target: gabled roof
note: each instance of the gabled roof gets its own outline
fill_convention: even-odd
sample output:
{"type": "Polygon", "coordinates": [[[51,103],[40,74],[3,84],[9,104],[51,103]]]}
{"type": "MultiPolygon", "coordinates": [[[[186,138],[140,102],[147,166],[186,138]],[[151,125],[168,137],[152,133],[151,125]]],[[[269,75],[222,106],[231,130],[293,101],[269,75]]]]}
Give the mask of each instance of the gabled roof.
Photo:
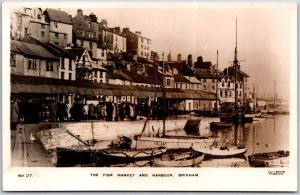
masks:
{"type": "Polygon", "coordinates": [[[59,52],[61,56],[66,57],[73,59],[76,59],[76,55],[72,54],[72,53],[65,49],[60,46],[50,43],[46,43],[47,46],[50,47],[55,50],[59,52]]]}
{"type": "Polygon", "coordinates": [[[174,75],[174,82],[179,82],[190,83],[190,82],[187,78],[182,75],[174,75]]]}
{"type": "Polygon", "coordinates": [[[49,8],[47,8],[45,12],[47,13],[50,20],[52,21],[68,24],[72,24],[72,22],[71,18],[68,14],[68,13],[63,11],[49,8]]]}
{"type": "Polygon", "coordinates": [[[205,69],[203,69],[195,68],[194,71],[195,73],[197,78],[200,79],[215,79],[216,77],[215,75],[211,74],[209,70],[205,69]]]}
{"type": "Polygon", "coordinates": [[[184,67],[186,65],[186,61],[170,61],[172,62],[167,62],[167,64],[168,64],[170,68],[176,68],[180,73],[181,71],[184,67]]]}
{"type": "Polygon", "coordinates": [[[43,59],[52,59],[57,60],[60,58],[58,58],[54,55],[48,51],[40,45],[36,44],[32,44],[24,42],[19,41],[11,40],[11,52],[14,52],[22,54],[25,56],[38,58],[43,59]]]}
{"type": "Polygon", "coordinates": [[[192,83],[202,83],[194,76],[185,76],[186,80],[187,79],[192,83]]]}
{"type": "Polygon", "coordinates": [[[86,49],[84,48],[69,48],[71,49],[66,49],[66,50],[76,56],[80,59],[83,54],[84,53],[86,49]]]}

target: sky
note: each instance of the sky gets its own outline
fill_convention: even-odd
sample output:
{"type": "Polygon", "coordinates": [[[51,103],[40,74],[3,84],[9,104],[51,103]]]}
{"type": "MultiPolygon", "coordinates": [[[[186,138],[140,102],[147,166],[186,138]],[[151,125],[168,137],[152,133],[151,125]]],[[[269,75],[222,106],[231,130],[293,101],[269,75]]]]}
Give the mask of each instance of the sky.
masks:
{"type": "MultiPolygon", "coordinates": [[[[172,60],[176,60],[178,53],[182,54],[182,58],[186,59],[188,54],[192,54],[194,62],[198,56],[202,56],[205,61],[210,61],[215,65],[217,61],[217,49],[219,53],[219,69],[223,70],[225,67],[229,66],[234,57],[234,51],[236,40],[236,17],[237,19],[237,36],[238,58],[245,61],[241,62],[241,70],[245,72],[250,76],[249,81],[249,86],[258,86],[258,96],[273,96],[274,90],[274,81],[276,81],[276,91],[279,97],[289,99],[290,77],[291,52],[295,52],[291,44],[293,40],[292,33],[292,28],[294,24],[292,20],[293,17],[290,6],[239,6],[233,5],[219,6],[219,5],[204,7],[190,3],[183,6],[169,3],[170,4],[147,6],[115,6],[101,8],[97,6],[95,8],[85,7],[81,9],[86,16],[92,12],[98,17],[98,22],[102,19],[106,19],[109,27],[113,27],[118,26],[122,28],[129,27],[131,31],[141,31],[143,36],[149,37],[152,41],[151,50],[158,52],[159,54],[171,52],[172,60]]],[[[75,17],[77,8],[60,8],[75,17]]]]}

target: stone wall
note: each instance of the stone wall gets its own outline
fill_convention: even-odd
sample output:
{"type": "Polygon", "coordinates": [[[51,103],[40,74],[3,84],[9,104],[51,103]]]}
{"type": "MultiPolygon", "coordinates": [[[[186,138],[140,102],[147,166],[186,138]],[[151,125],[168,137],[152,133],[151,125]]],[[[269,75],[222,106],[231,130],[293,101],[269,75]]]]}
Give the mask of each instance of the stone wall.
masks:
{"type": "MultiPolygon", "coordinates": [[[[68,131],[77,136],[86,143],[90,144],[94,141],[98,142],[97,147],[105,147],[109,141],[118,138],[118,136],[125,136],[132,137],[140,133],[144,125],[145,120],[138,121],[128,121],[108,122],[104,121],[96,122],[86,122],[64,123],[60,123],[58,128],[49,129],[38,132],[38,136],[47,151],[55,149],[57,147],[69,148],[88,147],[66,131],[68,131]]],[[[162,134],[163,121],[155,120],[150,120],[146,127],[143,135],[147,136],[151,136],[159,134],[162,134]]],[[[174,131],[183,129],[188,119],[178,119],[174,120],[166,120],[166,132],[174,131]]],[[[200,126],[200,130],[204,132],[209,129],[209,123],[217,120],[215,119],[204,118],[206,119],[201,119],[200,126]]],[[[90,148],[96,147],[94,146],[90,148]]]]}

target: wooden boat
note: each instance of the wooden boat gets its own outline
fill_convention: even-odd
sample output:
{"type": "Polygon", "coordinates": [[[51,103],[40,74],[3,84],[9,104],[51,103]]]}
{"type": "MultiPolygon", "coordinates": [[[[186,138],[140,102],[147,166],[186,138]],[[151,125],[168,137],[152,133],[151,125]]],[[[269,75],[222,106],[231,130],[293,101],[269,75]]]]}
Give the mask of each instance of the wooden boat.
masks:
{"type": "Polygon", "coordinates": [[[246,157],[244,155],[240,156],[236,156],[227,158],[208,158],[210,157],[204,159],[199,166],[200,167],[238,167],[243,164],[247,161],[246,157]]]}
{"type": "Polygon", "coordinates": [[[211,137],[191,136],[175,136],[167,135],[169,136],[161,137],[140,137],[136,138],[136,147],[139,148],[149,148],[162,146],[167,148],[170,149],[176,149],[180,148],[184,149],[188,149],[192,146],[201,147],[208,147],[214,144],[216,140],[219,140],[217,138],[211,137]]]}
{"type": "Polygon", "coordinates": [[[251,167],[287,167],[289,164],[289,156],[290,152],[289,151],[285,151],[281,150],[280,151],[265,153],[259,153],[248,156],[248,160],[251,167]]]}
{"type": "Polygon", "coordinates": [[[223,122],[211,122],[210,124],[210,128],[213,129],[217,129],[230,128],[232,124],[233,123],[223,122]]]}
{"type": "Polygon", "coordinates": [[[96,164],[99,165],[115,164],[124,163],[129,163],[141,160],[149,160],[153,158],[161,156],[161,155],[167,151],[167,147],[155,147],[157,148],[138,149],[132,148],[134,149],[107,149],[100,151],[96,151],[98,152],[94,155],[98,158],[96,164]]]}
{"type": "Polygon", "coordinates": [[[129,138],[125,136],[122,136],[114,140],[112,140],[112,141],[108,146],[111,148],[117,148],[126,149],[130,149],[132,144],[132,140],[129,138]]]}
{"type": "Polygon", "coordinates": [[[225,157],[232,156],[241,155],[245,153],[246,153],[247,149],[246,147],[240,147],[234,146],[232,147],[208,147],[204,148],[196,147],[192,147],[192,149],[198,152],[208,155],[218,157],[225,157]]]}
{"type": "Polygon", "coordinates": [[[195,167],[199,165],[203,160],[205,155],[204,154],[200,154],[197,152],[193,151],[189,151],[187,152],[171,154],[169,154],[168,153],[167,158],[157,159],[154,160],[153,165],[155,167],[195,167]]]}
{"type": "Polygon", "coordinates": [[[254,116],[253,121],[264,121],[266,119],[262,117],[255,117],[254,116]]]}
{"type": "Polygon", "coordinates": [[[85,149],[76,149],[60,148],[56,148],[56,151],[53,152],[52,157],[51,159],[52,163],[58,167],[62,167],[73,166],[77,164],[92,164],[94,161],[95,154],[95,150],[85,149]]]}
{"type": "Polygon", "coordinates": [[[248,113],[243,116],[253,118],[261,117],[261,113],[248,113]]]}

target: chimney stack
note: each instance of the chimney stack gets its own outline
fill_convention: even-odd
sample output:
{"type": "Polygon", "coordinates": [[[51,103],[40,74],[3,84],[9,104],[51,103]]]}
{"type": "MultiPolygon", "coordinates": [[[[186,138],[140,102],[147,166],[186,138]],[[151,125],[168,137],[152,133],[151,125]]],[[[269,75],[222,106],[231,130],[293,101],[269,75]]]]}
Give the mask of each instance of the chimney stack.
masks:
{"type": "Polygon", "coordinates": [[[177,61],[181,61],[181,54],[178,54],[177,57],[177,61]]]}
{"type": "Polygon", "coordinates": [[[77,16],[83,16],[83,11],[80,9],[78,9],[77,12],[77,16]]]}
{"type": "Polygon", "coordinates": [[[188,60],[187,65],[191,68],[193,65],[192,55],[190,53],[188,56],[188,60]]]}

